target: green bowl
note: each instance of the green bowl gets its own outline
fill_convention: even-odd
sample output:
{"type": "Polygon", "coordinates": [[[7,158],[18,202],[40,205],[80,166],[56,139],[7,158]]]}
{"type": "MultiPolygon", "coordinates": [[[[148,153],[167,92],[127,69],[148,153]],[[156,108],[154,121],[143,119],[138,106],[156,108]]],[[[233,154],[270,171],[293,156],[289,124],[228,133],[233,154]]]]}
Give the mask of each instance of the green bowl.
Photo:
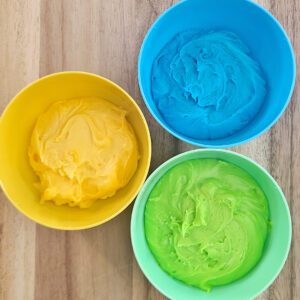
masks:
{"type": "Polygon", "coordinates": [[[163,164],[153,172],[144,185],[135,202],[132,214],[131,225],[131,236],[134,253],[138,263],[144,274],[156,289],[169,298],[173,300],[194,300],[198,299],[209,300],[223,300],[225,299],[236,300],[252,299],[268,288],[278,275],[283,267],[288,255],[291,242],[292,230],[291,219],[288,205],[280,187],[267,171],[255,162],[246,157],[231,151],[223,150],[200,149],[187,152],[174,157],[163,164]],[[176,165],[184,161],[199,158],[214,158],[226,161],[234,164],[242,168],[255,178],[267,197],[269,205],[272,227],[267,239],[263,255],[257,266],[241,279],[224,286],[214,287],[209,294],[197,288],[189,286],[175,279],[162,270],[156,261],[149,248],[145,237],[144,226],[144,211],[147,200],[151,191],[159,179],[170,169],[176,165]]]}

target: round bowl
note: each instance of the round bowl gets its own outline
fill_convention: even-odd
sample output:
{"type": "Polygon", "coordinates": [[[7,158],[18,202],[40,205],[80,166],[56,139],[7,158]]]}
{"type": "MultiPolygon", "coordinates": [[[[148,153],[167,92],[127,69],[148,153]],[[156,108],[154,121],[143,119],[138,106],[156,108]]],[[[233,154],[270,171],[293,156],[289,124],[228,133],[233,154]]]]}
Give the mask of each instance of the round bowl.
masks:
{"type": "Polygon", "coordinates": [[[294,53],[288,37],[281,25],[268,11],[254,2],[249,0],[183,0],[166,10],[154,23],[148,32],[141,47],[138,66],[138,74],[139,84],[143,98],[149,110],[159,124],[176,137],[188,143],[198,146],[216,148],[230,147],[244,143],[260,135],[271,127],[279,118],[287,106],[291,97],[294,88],[296,71],[294,53]],[[227,30],[236,33],[248,47],[253,58],[260,64],[267,82],[268,92],[261,110],[252,121],[242,130],[225,138],[209,140],[195,139],[182,134],[171,127],[164,119],[157,108],[151,92],[151,75],[153,62],[160,51],[176,34],[191,29],[198,29],[202,31],[217,30],[227,30]]]}
{"type": "Polygon", "coordinates": [[[109,220],[125,209],[133,200],[146,179],[149,167],[151,155],[151,142],[147,123],[140,109],[133,99],[121,88],[112,82],[102,77],[92,74],[81,72],[63,72],[53,74],[42,78],[34,82],[19,92],[7,107],[0,119],[0,184],[11,203],[25,215],[36,222],[51,228],[70,230],[81,229],[93,227],[109,220]],[[128,184],[109,199],[96,201],[90,208],[86,209],[65,206],[57,206],[49,202],[40,204],[40,194],[34,186],[38,179],[29,163],[27,152],[32,131],[38,116],[46,110],[53,102],[64,99],[76,98],[74,97],[100,97],[122,107],[128,111],[128,120],[132,125],[137,137],[141,157],[136,172],[128,184]]]}
{"type": "Polygon", "coordinates": [[[157,169],[152,174],[147,180],[137,198],[133,209],[131,223],[131,236],[134,253],[137,261],[140,267],[150,282],[163,294],[169,298],[175,300],[193,300],[197,299],[206,300],[219,300],[230,299],[247,300],[252,299],[269,287],[278,275],[282,268],[287,258],[291,242],[292,229],[290,213],[286,200],[279,186],[269,173],[258,164],[246,157],[231,151],[206,149],[198,150],[186,152],[174,157],[163,164],[157,169]],[[271,225],[271,229],[268,235],[262,257],[258,264],[246,275],[240,279],[230,284],[213,288],[211,292],[207,293],[197,288],[185,284],[175,279],[163,271],[159,266],[149,248],[145,237],[144,226],[144,212],[146,203],[150,193],[160,178],[170,169],[176,165],[184,161],[199,158],[216,158],[236,165],[248,172],[255,179],[264,192],[268,200],[270,212],[271,225]]]}

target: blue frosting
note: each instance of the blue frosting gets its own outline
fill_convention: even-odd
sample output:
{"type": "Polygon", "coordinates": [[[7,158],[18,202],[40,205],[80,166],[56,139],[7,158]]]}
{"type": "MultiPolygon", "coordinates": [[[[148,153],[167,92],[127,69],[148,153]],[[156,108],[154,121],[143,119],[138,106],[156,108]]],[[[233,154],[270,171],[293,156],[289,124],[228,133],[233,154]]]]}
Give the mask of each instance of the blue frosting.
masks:
{"type": "Polygon", "coordinates": [[[151,78],[152,84],[152,95],[157,107],[165,121],[174,129],[184,135],[197,139],[216,139],[228,136],[242,129],[253,119],[260,109],[266,96],[266,83],[263,77],[262,72],[257,62],[249,56],[249,50],[236,34],[226,31],[212,32],[205,34],[194,31],[187,31],[177,35],[163,48],[155,59],[153,65],[151,78]]]}

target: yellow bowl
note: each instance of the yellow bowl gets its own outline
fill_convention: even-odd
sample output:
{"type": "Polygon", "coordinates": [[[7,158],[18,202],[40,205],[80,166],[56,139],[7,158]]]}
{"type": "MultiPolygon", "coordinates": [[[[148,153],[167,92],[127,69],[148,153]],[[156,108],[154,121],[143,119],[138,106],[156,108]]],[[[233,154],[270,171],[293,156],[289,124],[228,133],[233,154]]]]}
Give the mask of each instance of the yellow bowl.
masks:
{"type": "Polygon", "coordinates": [[[112,82],[102,77],[92,74],[81,72],[63,72],[53,74],[42,78],[34,82],[22,90],[8,105],[0,119],[0,184],[7,197],[16,208],[29,218],[40,224],[56,229],[75,230],[93,227],[109,220],[124,210],[134,199],[146,179],[149,168],[151,156],[151,141],[148,127],[145,118],[135,101],[121,88],[112,82]],[[51,203],[40,204],[40,194],[33,185],[38,180],[29,163],[27,153],[31,133],[38,116],[46,110],[50,104],[58,100],[76,97],[100,97],[120,106],[128,111],[128,119],[133,127],[137,137],[141,156],[136,172],[128,184],[109,199],[96,201],[94,205],[87,209],[72,208],[67,206],[57,206],[51,203]]]}

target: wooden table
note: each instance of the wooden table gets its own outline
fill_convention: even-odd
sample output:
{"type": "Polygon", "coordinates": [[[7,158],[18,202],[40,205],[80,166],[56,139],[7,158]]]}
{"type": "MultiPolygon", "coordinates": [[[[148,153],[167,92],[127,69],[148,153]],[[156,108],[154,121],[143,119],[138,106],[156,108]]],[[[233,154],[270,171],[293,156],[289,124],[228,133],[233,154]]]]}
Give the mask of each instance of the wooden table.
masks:
{"type": "MultiPolygon", "coordinates": [[[[141,106],[147,118],[152,135],[153,149],[152,170],[169,158],[192,147],[174,138],[161,128],[150,115],[141,98],[137,81],[137,58],[142,40],[150,25],[160,13],[176,1],[166,0],[0,0],[0,68],[1,72],[0,87],[0,112],[20,89],[33,80],[50,73],[65,70],[80,70],[97,73],[109,78],[119,84],[131,94],[141,106]]],[[[53,230],[37,225],[16,211],[0,191],[0,300],[21,300],[34,299],[43,300],[78,299],[89,300],[98,299],[124,300],[165,299],[148,282],[142,274],[134,259],[131,246],[129,230],[131,207],[113,220],[102,226],[93,229],[77,232],[66,232],[53,230]]],[[[300,88],[298,84],[291,103],[280,121],[267,133],[255,140],[233,150],[249,156],[259,162],[272,174],[282,187],[290,205],[294,229],[292,246],[288,260],[282,272],[273,285],[257,299],[282,300],[300,300],[300,152],[300,106],[299,97],[300,88]]],[[[300,0],[260,0],[259,2],[276,16],[284,26],[293,42],[297,58],[300,59],[300,0]]]]}

